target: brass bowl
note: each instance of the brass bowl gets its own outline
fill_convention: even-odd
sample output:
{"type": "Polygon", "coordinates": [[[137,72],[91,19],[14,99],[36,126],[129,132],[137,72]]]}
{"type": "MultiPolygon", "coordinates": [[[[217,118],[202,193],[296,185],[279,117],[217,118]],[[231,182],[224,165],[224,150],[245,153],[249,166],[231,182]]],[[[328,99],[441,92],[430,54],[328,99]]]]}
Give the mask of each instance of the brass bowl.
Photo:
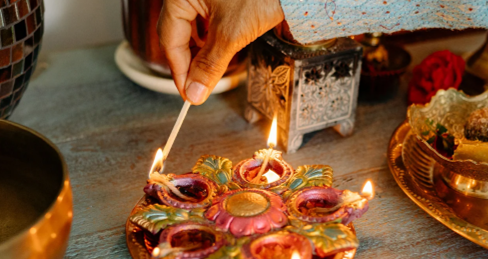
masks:
{"type": "Polygon", "coordinates": [[[469,115],[474,111],[481,108],[488,107],[488,91],[482,94],[474,97],[469,97],[455,89],[439,90],[428,105],[413,105],[409,107],[407,115],[412,132],[416,137],[422,150],[436,161],[444,179],[449,186],[455,190],[469,196],[480,198],[488,199],[488,163],[484,162],[477,162],[469,159],[465,160],[448,159],[432,148],[422,136],[421,133],[428,130],[426,119],[430,119],[445,126],[450,134],[451,134],[457,139],[462,139],[464,136],[464,126],[469,115]]]}
{"type": "Polygon", "coordinates": [[[466,177],[478,180],[488,181],[488,163],[484,162],[478,162],[471,160],[450,160],[440,154],[428,144],[426,140],[422,137],[421,133],[429,129],[425,122],[428,118],[445,126],[450,134],[451,134],[457,139],[462,139],[464,136],[464,126],[470,114],[474,111],[481,108],[488,107],[488,91],[482,94],[474,97],[469,97],[453,88],[448,90],[439,90],[428,105],[411,105],[408,110],[407,116],[413,132],[422,143],[421,147],[442,166],[452,171],[454,171],[466,177]]]}
{"type": "Polygon", "coordinates": [[[420,148],[421,142],[418,141],[408,122],[404,122],[396,129],[391,138],[389,143],[387,156],[390,170],[397,184],[412,201],[431,216],[438,221],[456,233],[469,240],[483,247],[488,249],[488,200],[466,195],[462,192],[455,190],[449,186],[445,180],[446,173],[435,160],[420,148]]]}
{"type": "Polygon", "coordinates": [[[73,215],[72,208],[72,196],[67,167],[63,157],[53,143],[38,133],[26,127],[0,119],[0,195],[1,199],[0,204],[0,257],[4,259],[47,258],[62,258],[66,250],[73,215]]]}

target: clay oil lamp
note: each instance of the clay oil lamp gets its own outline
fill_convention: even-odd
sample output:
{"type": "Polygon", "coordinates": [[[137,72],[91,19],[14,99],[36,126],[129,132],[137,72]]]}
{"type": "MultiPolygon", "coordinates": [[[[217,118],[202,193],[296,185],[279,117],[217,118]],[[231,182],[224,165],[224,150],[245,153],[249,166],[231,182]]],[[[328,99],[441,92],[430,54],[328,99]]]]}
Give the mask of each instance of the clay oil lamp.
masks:
{"type": "Polygon", "coordinates": [[[214,227],[208,224],[191,222],[180,223],[164,229],[160,236],[159,245],[153,249],[151,254],[153,258],[165,258],[169,255],[172,255],[179,259],[188,258],[196,259],[197,258],[204,258],[220,249],[227,241],[224,233],[216,231],[214,227]]]}
{"type": "Polygon", "coordinates": [[[312,259],[312,246],[310,242],[306,237],[292,232],[284,231],[280,231],[261,236],[244,245],[241,250],[242,257],[245,259],[266,259],[270,258],[277,259],[312,259]]]}
{"type": "Polygon", "coordinates": [[[235,166],[234,173],[234,179],[237,184],[243,187],[251,188],[272,189],[281,186],[289,180],[293,173],[293,168],[283,160],[281,152],[273,149],[276,145],[277,139],[277,119],[274,117],[268,140],[268,149],[259,150],[254,154],[253,158],[247,159],[242,161],[235,166]]]}
{"type": "Polygon", "coordinates": [[[314,255],[325,259],[332,255],[341,258],[352,258],[359,244],[352,226],[351,221],[361,216],[368,208],[368,200],[372,198],[373,191],[370,182],[363,190],[362,195],[346,190],[342,191],[332,188],[332,167],[324,165],[302,165],[295,170],[281,158],[281,153],[273,149],[276,142],[276,120],[274,121],[268,143],[269,149],[257,151],[253,158],[242,161],[234,167],[229,159],[212,155],[202,155],[190,172],[180,175],[162,174],[165,160],[188,107],[184,108],[163,151],[159,150],[150,172],[148,183],[144,189],[146,194],[133,210],[126,226],[127,242],[132,258],[173,258],[177,259],[197,258],[288,259],[312,259],[314,255]],[[342,256],[351,251],[351,257],[342,256]]]}
{"type": "Polygon", "coordinates": [[[286,208],[280,196],[272,192],[260,189],[241,189],[226,192],[224,195],[214,200],[212,205],[205,214],[206,218],[215,222],[216,227],[224,231],[229,231],[236,237],[246,236],[256,234],[263,234],[275,229],[279,229],[287,224],[286,208]]]}
{"type": "Polygon", "coordinates": [[[192,173],[180,175],[169,174],[167,175],[158,173],[162,167],[162,159],[163,157],[161,149],[159,149],[149,175],[148,183],[144,189],[145,193],[155,198],[166,205],[184,209],[203,208],[210,206],[212,200],[217,194],[217,188],[214,182],[198,174],[194,174],[192,173]]]}
{"type": "Polygon", "coordinates": [[[338,221],[346,225],[366,212],[369,208],[368,201],[373,198],[372,182],[368,181],[363,188],[362,195],[346,190],[340,190],[330,187],[310,187],[299,190],[291,195],[287,202],[288,213],[300,220],[308,222],[325,222],[338,221]]]}

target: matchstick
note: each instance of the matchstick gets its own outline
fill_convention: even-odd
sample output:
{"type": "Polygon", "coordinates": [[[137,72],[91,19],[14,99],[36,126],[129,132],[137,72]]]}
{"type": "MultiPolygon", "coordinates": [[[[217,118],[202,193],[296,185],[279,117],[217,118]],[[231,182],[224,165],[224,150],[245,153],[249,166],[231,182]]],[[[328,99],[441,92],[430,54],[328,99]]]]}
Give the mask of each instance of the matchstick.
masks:
{"type": "Polygon", "coordinates": [[[187,99],[184,104],[170,135],[166,144],[163,150],[163,159],[162,157],[163,165],[158,173],[163,173],[164,169],[164,163],[169,154],[177,135],[185,118],[190,106],[191,106],[191,104],[187,99]]]}

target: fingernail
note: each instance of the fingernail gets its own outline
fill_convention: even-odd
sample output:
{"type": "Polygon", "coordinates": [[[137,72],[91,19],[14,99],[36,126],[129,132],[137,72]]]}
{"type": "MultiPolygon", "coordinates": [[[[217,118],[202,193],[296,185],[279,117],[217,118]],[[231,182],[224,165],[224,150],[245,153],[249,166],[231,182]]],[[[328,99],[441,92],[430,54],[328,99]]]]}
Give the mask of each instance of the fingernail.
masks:
{"type": "Polygon", "coordinates": [[[193,103],[198,104],[202,103],[207,95],[208,89],[206,86],[197,82],[193,82],[187,87],[186,91],[186,95],[189,100],[193,103]]]}

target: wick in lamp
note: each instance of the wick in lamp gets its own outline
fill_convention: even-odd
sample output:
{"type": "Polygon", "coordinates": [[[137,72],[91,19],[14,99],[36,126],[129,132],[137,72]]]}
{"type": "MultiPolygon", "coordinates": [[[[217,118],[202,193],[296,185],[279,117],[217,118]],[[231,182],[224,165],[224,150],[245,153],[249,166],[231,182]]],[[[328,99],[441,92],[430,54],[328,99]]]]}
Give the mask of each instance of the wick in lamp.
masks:
{"type": "MultiPolygon", "coordinates": [[[[263,174],[268,165],[269,161],[270,158],[274,150],[272,149],[276,146],[277,140],[277,118],[278,117],[274,116],[270,132],[268,139],[268,143],[267,143],[269,148],[265,158],[262,164],[259,173],[255,176],[257,177],[253,178],[252,183],[256,183],[257,184],[261,182],[263,174]]],[[[274,182],[280,178],[277,174],[270,169],[266,172],[265,177],[268,183],[274,182]]]]}
{"type": "Polygon", "coordinates": [[[148,176],[149,176],[150,181],[157,182],[162,184],[171,190],[171,192],[182,199],[189,201],[196,201],[196,200],[181,193],[171,182],[166,175],[163,175],[164,167],[164,162],[167,158],[172,147],[183,122],[191,105],[190,101],[185,101],[185,102],[170,135],[166,144],[164,150],[158,149],[156,156],[148,176]]]}

